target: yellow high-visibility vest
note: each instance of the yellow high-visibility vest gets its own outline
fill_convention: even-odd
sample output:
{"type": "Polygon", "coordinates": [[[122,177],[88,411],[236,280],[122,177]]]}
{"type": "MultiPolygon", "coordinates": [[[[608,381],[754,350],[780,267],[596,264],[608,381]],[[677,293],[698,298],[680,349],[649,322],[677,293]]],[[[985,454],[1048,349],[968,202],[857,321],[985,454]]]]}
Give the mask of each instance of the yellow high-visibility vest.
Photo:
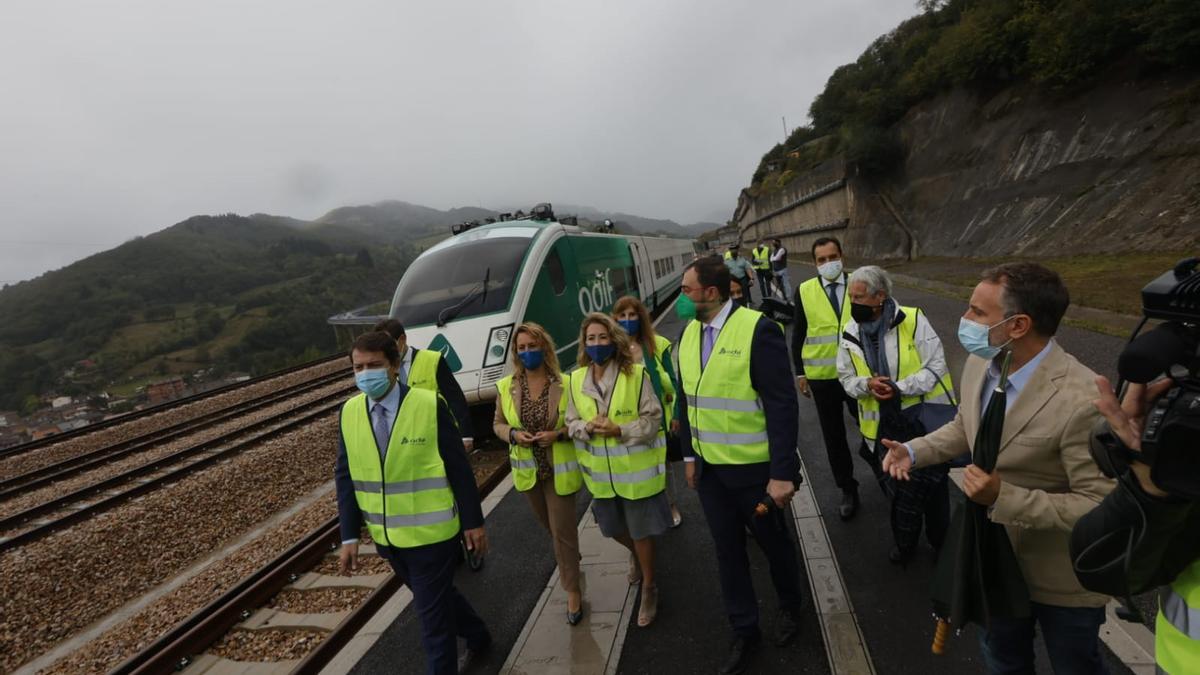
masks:
{"type": "MultiPolygon", "coordinates": [[[[577,460],[589,490],[596,498],[610,498],[618,496],[628,499],[642,499],[656,495],[665,489],[666,440],[660,426],[651,445],[625,444],[618,438],[594,436],[587,442],[575,440],[577,460]]],[[[630,373],[618,372],[606,417],[617,425],[632,422],[638,418],[644,374],[643,365],[633,365],[630,373]]],[[[593,420],[599,413],[596,401],[583,393],[583,383],[589,375],[589,367],[580,367],[570,374],[570,393],[580,418],[586,422],[593,420]]]]}
{"type": "MultiPolygon", "coordinates": [[[[898,374],[894,380],[898,381],[918,373],[924,367],[916,348],[914,338],[920,309],[908,307],[897,308],[905,314],[903,321],[896,327],[899,353],[898,374]]],[[[860,431],[865,440],[873,442],[877,439],[880,419],[880,403],[872,395],[857,400],[860,431]]],[[[941,376],[940,385],[928,394],[915,396],[903,395],[900,400],[902,410],[922,402],[952,404],[954,396],[953,384],[949,373],[941,376]]],[[[868,378],[873,375],[861,351],[850,349],[849,353],[857,374],[868,378]]]]}
{"type": "MultiPolygon", "coordinates": [[[[551,450],[551,462],[553,470],[555,490],[557,494],[565,496],[576,493],[582,485],[582,476],[576,456],[575,446],[569,439],[553,443],[551,450]]],[[[532,449],[515,443],[510,445],[510,462],[514,485],[520,491],[527,491],[533,488],[537,479],[537,468],[532,449]]],[[[513,375],[509,375],[496,383],[503,413],[508,424],[513,428],[519,430],[523,429],[512,394],[513,375]]],[[[564,428],[568,396],[565,387],[558,406],[558,420],[554,430],[558,431],[564,428]]]]}
{"type": "Polygon", "coordinates": [[[347,456],[356,501],[374,542],[399,548],[409,548],[442,542],[457,536],[460,526],[457,509],[438,447],[437,398],[432,392],[411,388],[405,396],[395,419],[386,453],[382,459],[372,428],[369,411],[370,401],[362,392],[348,400],[341,409],[340,429],[347,456]]]}
{"type": "Polygon", "coordinates": [[[744,308],[734,308],[715,340],[706,368],[701,369],[701,348],[702,324],[694,319],[687,326],[681,339],[679,357],[681,385],[687,398],[688,414],[694,451],[706,462],[714,464],[748,464],[766,462],[770,459],[765,415],[761,401],[750,380],[750,354],[755,328],[762,313],[744,308]]]}
{"type": "Polygon", "coordinates": [[[424,389],[435,393],[439,393],[437,378],[438,363],[441,358],[440,352],[429,350],[414,350],[414,356],[409,369],[407,385],[411,388],[424,389]]]}
{"type": "Polygon", "coordinates": [[[752,266],[756,270],[766,271],[770,269],[770,249],[765,246],[752,250],[753,263],[752,266]]]}
{"type": "Polygon", "coordinates": [[[656,348],[654,358],[663,392],[659,402],[663,409],[663,426],[668,429],[674,417],[674,400],[677,395],[674,384],[668,376],[664,364],[669,360],[672,347],[670,340],[660,335],[655,335],[655,342],[656,348]]]}
{"type": "Polygon", "coordinates": [[[1157,666],[1165,672],[1172,675],[1195,672],[1200,666],[1200,561],[1194,561],[1160,594],[1160,609],[1156,618],[1155,637],[1155,647],[1157,666]]]}
{"type": "Polygon", "coordinates": [[[847,278],[844,274],[839,282],[846,293],[842,302],[840,315],[836,315],[820,277],[807,280],[801,284],[798,290],[807,321],[807,330],[801,353],[805,378],[812,380],[837,380],[837,369],[836,360],[839,341],[845,325],[850,321],[850,303],[846,284],[847,278]]]}

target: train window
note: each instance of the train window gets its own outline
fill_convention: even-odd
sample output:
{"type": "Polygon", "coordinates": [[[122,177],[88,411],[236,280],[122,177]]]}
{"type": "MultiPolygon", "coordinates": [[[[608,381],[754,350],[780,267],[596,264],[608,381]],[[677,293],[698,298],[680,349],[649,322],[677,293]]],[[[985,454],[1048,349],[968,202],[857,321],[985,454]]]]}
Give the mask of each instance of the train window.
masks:
{"type": "Polygon", "coordinates": [[[654,274],[656,278],[660,277],[662,276],[661,269],[661,262],[658,258],[653,261],[654,270],[654,274]]]}
{"type": "Polygon", "coordinates": [[[566,281],[564,269],[558,250],[554,248],[547,257],[544,265],[553,293],[557,296],[562,295],[566,288],[566,281]]]}
{"type": "Polygon", "coordinates": [[[409,327],[437,323],[439,315],[463,318],[501,311],[508,307],[522,262],[531,243],[531,238],[513,237],[495,237],[461,242],[423,255],[409,266],[394,294],[390,314],[409,327]]]}

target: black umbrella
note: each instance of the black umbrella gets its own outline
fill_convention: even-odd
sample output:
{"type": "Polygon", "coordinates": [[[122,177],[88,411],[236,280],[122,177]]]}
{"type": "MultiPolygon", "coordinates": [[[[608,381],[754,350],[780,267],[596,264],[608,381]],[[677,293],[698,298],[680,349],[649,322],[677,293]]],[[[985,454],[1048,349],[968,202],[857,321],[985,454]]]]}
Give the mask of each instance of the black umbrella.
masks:
{"type": "MultiPolygon", "coordinates": [[[[950,625],[960,631],[971,621],[985,628],[993,618],[1017,618],[1031,616],[1029,594],[1005,528],[987,518],[987,508],[968,499],[957,512],[947,534],[935,572],[931,594],[937,625],[932,651],[940,655],[950,625]]],[[[1006,388],[1012,356],[1008,351],[1004,357],[999,381],[982,416],[973,451],[973,464],[990,473],[996,467],[1006,411],[1006,388]]]]}

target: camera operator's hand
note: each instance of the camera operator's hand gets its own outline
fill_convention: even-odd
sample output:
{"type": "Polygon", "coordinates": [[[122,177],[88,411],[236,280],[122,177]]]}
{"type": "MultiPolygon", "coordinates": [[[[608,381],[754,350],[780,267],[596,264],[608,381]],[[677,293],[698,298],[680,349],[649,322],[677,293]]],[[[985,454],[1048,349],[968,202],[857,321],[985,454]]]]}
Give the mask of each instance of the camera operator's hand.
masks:
{"type": "MultiPolygon", "coordinates": [[[[1118,403],[1110,381],[1105,377],[1099,376],[1095,379],[1100,398],[1092,402],[1108,422],[1110,428],[1127,447],[1136,452],[1141,452],[1141,437],[1145,417],[1155,400],[1171,388],[1173,382],[1169,377],[1148,385],[1134,383],[1130,384],[1122,402],[1118,403]]],[[[1137,476],[1142,487],[1147,493],[1157,496],[1167,496],[1150,480],[1150,466],[1136,461],[1131,464],[1131,468],[1137,476]]]]}

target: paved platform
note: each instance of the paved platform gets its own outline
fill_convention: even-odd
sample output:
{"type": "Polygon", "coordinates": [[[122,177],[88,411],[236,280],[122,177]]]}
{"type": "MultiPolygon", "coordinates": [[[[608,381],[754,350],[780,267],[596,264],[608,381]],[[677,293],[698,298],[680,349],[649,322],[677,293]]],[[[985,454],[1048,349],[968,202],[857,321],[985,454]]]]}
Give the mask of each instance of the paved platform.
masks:
{"type": "MultiPolygon", "coordinates": [[[[495,643],[484,660],[471,669],[471,673],[712,673],[725,657],[730,635],[721,604],[711,539],[695,492],[681,487],[675,492],[685,522],[659,539],[657,568],[660,599],[659,619],[649,629],[636,626],[637,588],[630,589],[625,579],[628,561],[624,548],[600,537],[586,511],[589,498],[581,491],[578,506],[585,559],[585,623],[572,628],[565,623],[565,594],[559,589],[549,537],[535,521],[524,496],[512,490],[499,497],[486,522],[493,550],[484,568],[477,574],[461,567],[455,583],[489,624],[495,643]]],[[[892,544],[888,504],[862,460],[854,460],[863,505],[856,519],[844,523],[835,516],[841,494],[832,481],[812,401],[800,399],[801,451],[807,480],[792,506],[796,540],[807,594],[799,639],[784,649],[764,642],[748,673],[984,673],[973,627],[950,639],[945,656],[930,654],[933,625],[929,592],[935,561],[932,550],[924,545],[905,569],[889,563],[887,556],[892,544]]],[[[420,673],[425,668],[415,616],[407,610],[374,637],[378,639],[350,671],[357,673],[420,673]]],[[[966,355],[954,339],[963,302],[909,288],[897,288],[898,300],[924,309],[941,338],[956,380],[966,355]]],[[[1060,344],[1098,372],[1111,374],[1122,340],[1067,327],[1059,335],[1060,344]]],[[[1141,648],[1121,655],[1135,667],[1132,671],[1106,647],[1105,653],[1110,673],[1145,672],[1145,633],[1123,638],[1124,628],[1111,618],[1103,632],[1118,634],[1111,642],[1141,648]]],[[[765,559],[752,542],[747,545],[765,633],[773,629],[775,602],[765,559]]],[[[681,323],[671,315],[660,326],[660,333],[677,339],[681,323]]],[[[853,450],[860,442],[854,422],[847,418],[847,437],[853,450]]],[[[1039,672],[1051,672],[1041,640],[1037,646],[1039,672]]],[[[793,279],[811,277],[811,268],[793,266],[793,279]]]]}

